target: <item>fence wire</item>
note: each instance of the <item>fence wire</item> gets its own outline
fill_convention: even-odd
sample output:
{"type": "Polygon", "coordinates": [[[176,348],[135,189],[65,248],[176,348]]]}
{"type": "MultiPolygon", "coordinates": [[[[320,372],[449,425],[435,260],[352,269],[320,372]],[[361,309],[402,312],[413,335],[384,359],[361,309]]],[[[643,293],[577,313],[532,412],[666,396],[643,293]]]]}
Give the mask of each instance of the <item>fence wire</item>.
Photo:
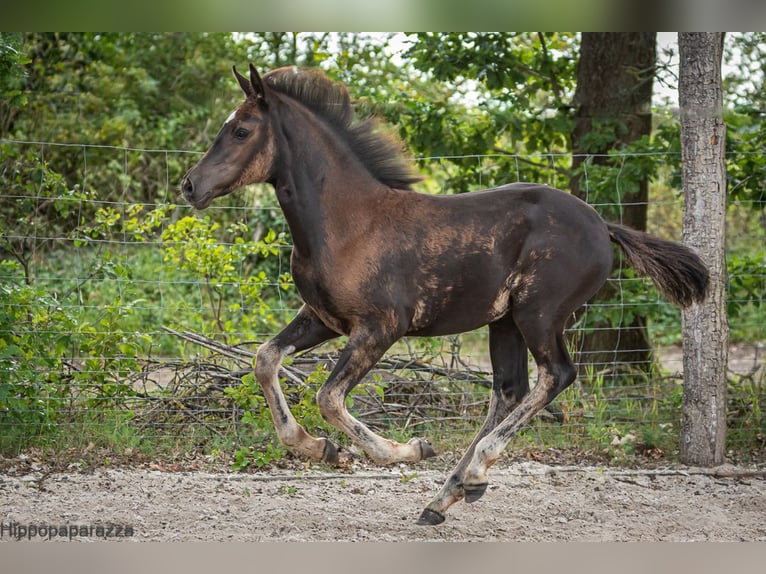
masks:
{"type": "MultiPolygon", "coordinates": [[[[250,376],[255,349],[289,321],[301,304],[289,275],[290,236],[270,190],[256,185],[199,214],[177,201],[177,182],[196,156],[186,151],[3,140],[0,162],[0,209],[3,213],[0,332],[0,431],[5,449],[50,442],[114,443],[155,447],[169,442],[208,450],[224,444],[261,444],[273,440],[265,404],[250,376]]],[[[581,377],[513,443],[520,448],[541,449],[573,446],[614,456],[638,454],[661,458],[675,453],[680,432],[682,369],[680,312],[660,298],[649,282],[618,270],[609,281],[612,297],[587,304],[572,320],[566,334],[581,377]],[[599,333],[612,334],[612,348],[585,351],[582,341],[599,333]],[[622,349],[619,340],[644,333],[645,347],[622,349]]],[[[459,336],[405,340],[397,343],[348,399],[354,414],[374,428],[394,437],[428,435],[445,445],[464,443],[483,421],[491,378],[486,328],[459,336]]],[[[733,456],[763,460],[765,439],[764,309],[766,221],[763,204],[738,200],[729,209],[729,317],[732,339],[729,356],[729,444],[733,456]]],[[[313,397],[335,362],[341,341],[289,360],[280,373],[290,403],[312,433],[331,433],[317,418],[313,397]]],[[[680,241],[682,203],[668,176],[654,178],[647,207],[649,232],[680,241]]],[[[417,158],[433,174],[432,191],[447,191],[456,176],[455,159],[479,167],[471,172],[475,189],[495,180],[498,156],[467,156],[463,158],[417,158]]],[[[610,190],[591,195],[589,186],[606,185],[584,174],[591,204],[607,213],[619,213],[621,189],[630,185],[625,165],[648,154],[626,155],[610,190]]],[[[567,158],[553,155],[533,158],[535,163],[551,165],[547,183],[566,189],[568,181],[554,168],[567,158]]],[[[508,182],[525,176],[518,158],[503,157],[508,182]]],[[[667,162],[669,152],[656,153],[656,162],[667,162]]],[[[534,384],[536,367],[530,357],[530,381],[534,384]]]]}

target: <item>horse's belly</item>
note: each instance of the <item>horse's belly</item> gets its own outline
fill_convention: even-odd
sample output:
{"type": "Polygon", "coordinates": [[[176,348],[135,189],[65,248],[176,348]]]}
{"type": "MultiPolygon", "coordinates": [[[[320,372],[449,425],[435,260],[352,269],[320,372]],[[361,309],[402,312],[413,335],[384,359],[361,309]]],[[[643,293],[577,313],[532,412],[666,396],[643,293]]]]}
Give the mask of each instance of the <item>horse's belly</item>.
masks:
{"type": "Polygon", "coordinates": [[[421,304],[417,305],[407,333],[408,336],[437,336],[455,334],[469,331],[479,328],[500,318],[508,313],[510,309],[510,290],[503,288],[492,294],[486,294],[460,297],[440,305],[431,305],[421,304]]]}

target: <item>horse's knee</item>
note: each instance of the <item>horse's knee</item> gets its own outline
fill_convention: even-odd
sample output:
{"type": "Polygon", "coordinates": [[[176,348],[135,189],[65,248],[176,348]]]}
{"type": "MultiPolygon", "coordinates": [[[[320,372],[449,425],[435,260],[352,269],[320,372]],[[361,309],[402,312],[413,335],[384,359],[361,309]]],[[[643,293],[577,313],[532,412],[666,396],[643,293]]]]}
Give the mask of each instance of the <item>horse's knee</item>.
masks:
{"type": "Polygon", "coordinates": [[[257,380],[266,377],[271,377],[278,369],[282,357],[274,344],[268,342],[261,345],[258,349],[256,354],[255,369],[255,373],[257,380]]]}
{"type": "Polygon", "coordinates": [[[321,416],[327,421],[331,423],[340,419],[345,408],[344,405],[344,397],[338,393],[334,389],[323,386],[318,392],[316,396],[317,403],[321,416]]]}

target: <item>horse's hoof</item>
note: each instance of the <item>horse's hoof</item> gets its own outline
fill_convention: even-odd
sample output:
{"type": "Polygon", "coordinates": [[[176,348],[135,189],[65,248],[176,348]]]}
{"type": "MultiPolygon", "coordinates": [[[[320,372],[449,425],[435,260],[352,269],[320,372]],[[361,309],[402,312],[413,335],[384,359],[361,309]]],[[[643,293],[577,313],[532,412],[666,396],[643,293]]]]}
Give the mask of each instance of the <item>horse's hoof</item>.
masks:
{"type": "Polygon", "coordinates": [[[442,523],[445,521],[445,517],[442,513],[426,508],[422,512],[416,524],[423,526],[434,526],[442,523]]]}
{"type": "Polygon", "coordinates": [[[330,440],[325,438],[325,445],[324,450],[322,456],[322,461],[326,463],[331,465],[338,466],[340,461],[339,452],[338,448],[330,440]]]}
{"type": "Polygon", "coordinates": [[[483,496],[487,489],[487,483],[480,483],[482,484],[468,485],[464,485],[464,497],[466,503],[472,503],[478,500],[483,496]]]}
{"type": "Polygon", "coordinates": [[[408,441],[412,444],[418,444],[420,449],[421,460],[436,456],[436,453],[430,443],[423,439],[415,438],[408,441]]]}

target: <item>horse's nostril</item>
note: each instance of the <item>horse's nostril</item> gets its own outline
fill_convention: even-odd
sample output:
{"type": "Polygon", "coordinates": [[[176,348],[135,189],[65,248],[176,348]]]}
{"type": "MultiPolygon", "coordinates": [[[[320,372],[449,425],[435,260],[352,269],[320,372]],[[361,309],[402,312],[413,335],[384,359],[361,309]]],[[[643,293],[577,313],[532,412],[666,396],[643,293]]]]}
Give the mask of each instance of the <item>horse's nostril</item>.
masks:
{"type": "Polygon", "coordinates": [[[185,177],[182,183],[182,191],[187,197],[192,195],[194,190],[194,185],[192,181],[189,177],[185,177]]]}

